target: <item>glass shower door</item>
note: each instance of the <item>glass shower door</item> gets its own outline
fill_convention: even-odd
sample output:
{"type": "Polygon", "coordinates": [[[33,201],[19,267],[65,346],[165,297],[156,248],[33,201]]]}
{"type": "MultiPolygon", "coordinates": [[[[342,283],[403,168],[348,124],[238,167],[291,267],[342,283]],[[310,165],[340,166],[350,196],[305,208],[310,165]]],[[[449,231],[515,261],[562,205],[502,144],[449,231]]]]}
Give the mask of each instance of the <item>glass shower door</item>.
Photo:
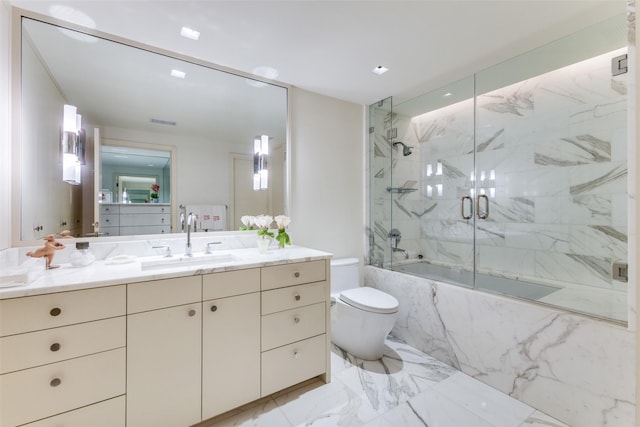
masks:
{"type": "Polygon", "coordinates": [[[616,261],[627,262],[626,201],[626,152],[627,74],[612,75],[612,64],[626,52],[625,19],[616,18],[562,39],[476,74],[476,203],[480,210],[476,219],[476,288],[566,307],[573,310],[621,320],[626,319],[625,304],[616,306],[614,293],[625,290],[626,284],[611,279],[612,266],[616,261]]]}
{"type": "MultiPolygon", "coordinates": [[[[473,287],[474,255],[474,229],[475,223],[473,199],[474,137],[474,81],[472,76],[429,93],[394,106],[399,140],[412,148],[412,154],[406,157],[401,149],[394,152],[395,158],[393,187],[403,188],[414,187],[419,191],[408,193],[397,192],[394,196],[392,208],[395,213],[393,224],[403,233],[403,244],[410,254],[421,254],[423,261],[412,268],[425,269],[413,273],[434,277],[469,287],[473,287]]],[[[402,254],[395,253],[394,260],[399,263],[402,254]]]]}

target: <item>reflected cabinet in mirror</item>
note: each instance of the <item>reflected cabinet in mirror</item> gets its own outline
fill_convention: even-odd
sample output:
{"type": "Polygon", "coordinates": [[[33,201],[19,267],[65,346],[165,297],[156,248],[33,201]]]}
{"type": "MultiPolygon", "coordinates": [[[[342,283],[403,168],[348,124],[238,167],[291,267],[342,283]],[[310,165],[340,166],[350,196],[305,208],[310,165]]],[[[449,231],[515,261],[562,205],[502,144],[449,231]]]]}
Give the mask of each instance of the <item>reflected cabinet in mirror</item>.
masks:
{"type": "Polygon", "coordinates": [[[18,240],[30,241],[68,230],[72,236],[84,236],[167,233],[179,231],[178,211],[181,205],[199,215],[198,230],[213,231],[238,229],[241,215],[285,214],[285,156],[287,132],[287,88],[219,70],[203,64],[154,52],[150,48],[114,42],[104,35],[90,35],[22,15],[21,22],[20,119],[20,172],[19,179],[21,228],[18,240]],[[269,141],[267,183],[254,190],[254,143],[256,139],[269,141]],[[151,213],[158,213],[159,224],[148,224],[151,213]]]}

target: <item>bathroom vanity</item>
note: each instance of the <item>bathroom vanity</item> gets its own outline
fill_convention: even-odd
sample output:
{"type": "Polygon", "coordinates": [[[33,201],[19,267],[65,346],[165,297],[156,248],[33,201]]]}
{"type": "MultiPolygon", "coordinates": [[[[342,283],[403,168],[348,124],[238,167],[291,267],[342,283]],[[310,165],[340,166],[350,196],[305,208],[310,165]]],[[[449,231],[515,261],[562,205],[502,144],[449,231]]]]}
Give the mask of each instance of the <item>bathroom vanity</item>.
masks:
{"type": "Polygon", "coordinates": [[[330,254],[304,248],[292,247],[260,256],[254,248],[227,251],[229,255],[200,264],[157,266],[143,270],[142,257],[128,264],[114,265],[101,261],[77,270],[63,263],[60,269],[47,271],[28,286],[0,289],[0,426],[129,426],[190,426],[318,375],[326,382],[330,381],[329,330],[330,254]]]}
{"type": "Polygon", "coordinates": [[[170,204],[104,204],[100,204],[100,232],[107,236],[123,236],[145,234],[167,234],[171,232],[171,225],[170,204]]]}

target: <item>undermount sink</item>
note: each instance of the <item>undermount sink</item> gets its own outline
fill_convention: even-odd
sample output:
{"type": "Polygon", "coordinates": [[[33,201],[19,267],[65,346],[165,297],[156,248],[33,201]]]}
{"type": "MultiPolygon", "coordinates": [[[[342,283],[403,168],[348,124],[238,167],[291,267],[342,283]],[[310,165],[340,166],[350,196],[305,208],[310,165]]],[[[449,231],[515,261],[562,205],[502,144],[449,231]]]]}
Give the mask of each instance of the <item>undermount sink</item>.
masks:
{"type": "Polygon", "coordinates": [[[197,265],[203,265],[216,263],[228,262],[238,260],[235,255],[228,253],[213,253],[209,254],[203,253],[190,256],[183,255],[185,254],[169,257],[162,256],[143,258],[140,260],[142,270],[148,269],[159,268],[177,267],[197,265]]]}

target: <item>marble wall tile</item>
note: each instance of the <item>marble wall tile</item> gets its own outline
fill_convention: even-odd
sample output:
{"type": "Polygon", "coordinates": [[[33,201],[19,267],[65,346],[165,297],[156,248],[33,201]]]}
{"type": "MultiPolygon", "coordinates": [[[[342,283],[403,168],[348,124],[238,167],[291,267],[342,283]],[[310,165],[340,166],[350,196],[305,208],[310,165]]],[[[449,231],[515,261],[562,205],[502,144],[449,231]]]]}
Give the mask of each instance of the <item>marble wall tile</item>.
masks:
{"type": "Polygon", "coordinates": [[[611,279],[611,259],[564,253],[550,253],[542,251],[535,252],[535,276],[552,281],[573,283],[579,278],[578,284],[588,286],[600,287],[610,289],[614,285],[611,279]]]}
{"type": "Polygon", "coordinates": [[[520,249],[508,247],[498,247],[481,244],[477,250],[476,268],[481,272],[492,272],[496,273],[505,272],[497,275],[504,275],[508,277],[517,277],[521,276],[536,277],[536,271],[535,257],[536,251],[529,249],[520,249]]]}
{"type": "Polygon", "coordinates": [[[570,231],[570,227],[565,225],[543,224],[535,224],[511,223],[505,225],[505,241],[504,245],[511,248],[530,249],[538,251],[561,252],[567,252],[571,250],[570,231]]]}
{"type": "Polygon", "coordinates": [[[564,313],[544,307],[443,283],[367,266],[365,270],[365,283],[395,296],[400,302],[399,316],[392,333],[412,346],[517,399],[572,426],[594,427],[603,425],[630,426],[635,424],[634,403],[634,334],[618,325],[564,313]]]}

